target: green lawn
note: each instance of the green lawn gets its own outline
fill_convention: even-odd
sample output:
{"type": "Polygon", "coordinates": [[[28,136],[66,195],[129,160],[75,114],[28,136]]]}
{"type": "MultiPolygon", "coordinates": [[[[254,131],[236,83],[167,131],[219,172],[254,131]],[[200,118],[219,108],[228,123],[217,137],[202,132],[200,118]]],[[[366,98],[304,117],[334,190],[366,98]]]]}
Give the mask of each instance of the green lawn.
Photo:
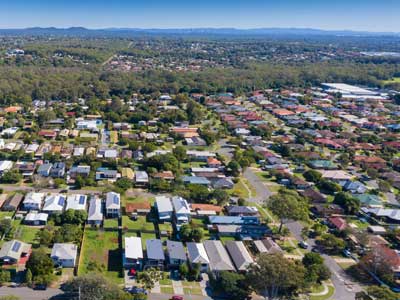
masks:
{"type": "Polygon", "coordinates": [[[36,233],[41,229],[33,226],[21,225],[17,227],[14,238],[17,239],[18,239],[26,243],[34,244],[35,243],[36,233]]]}
{"type": "Polygon", "coordinates": [[[235,241],[235,237],[225,236],[224,237],[220,237],[220,239],[224,244],[228,241],[235,241]]]}
{"type": "Polygon", "coordinates": [[[169,287],[163,286],[161,286],[160,289],[161,289],[161,293],[168,294],[174,294],[174,290],[172,286],[167,286],[169,287]]]}
{"type": "Polygon", "coordinates": [[[328,293],[324,295],[318,296],[312,296],[311,294],[310,299],[311,300],[323,300],[330,299],[333,295],[335,290],[333,286],[329,285],[328,288],[328,293]]]}
{"type": "Polygon", "coordinates": [[[117,230],[118,228],[118,219],[114,218],[112,219],[105,219],[104,222],[104,228],[112,228],[117,230]]]}
{"type": "Polygon", "coordinates": [[[246,199],[250,197],[248,190],[245,185],[244,185],[242,181],[239,181],[239,182],[235,184],[232,190],[230,190],[230,192],[231,194],[241,198],[246,199]]]}
{"type": "Polygon", "coordinates": [[[182,281],[183,288],[184,287],[195,289],[200,288],[200,284],[198,282],[194,281],[182,281]]]}
{"type": "Polygon", "coordinates": [[[118,284],[123,283],[123,278],[120,277],[122,269],[122,259],[118,244],[118,231],[104,231],[86,228],[85,232],[78,273],[80,275],[93,272],[93,271],[87,270],[88,262],[96,262],[104,275],[112,281],[118,284]]]}
{"type": "Polygon", "coordinates": [[[186,288],[185,287],[183,288],[184,294],[189,295],[202,295],[202,292],[200,288],[196,289],[186,288]]]}
{"type": "Polygon", "coordinates": [[[172,232],[173,231],[171,223],[166,223],[168,222],[161,224],[157,225],[159,226],[159,230],[162,231],[172,232]]]}
{"type": "Polygon", "coordinates": [[[12,217],[14,213],[15,212],[1,211],[0,212],[0,219],[4,219],[6,217],[12,217]]]}
{"type": "Polygon", "coordinates": [[[146,240],[151,239],[155,239],[156,237],[157,236],[153,233],[141,233],[142,245],[143,249],[146,249],[146,240]]]}
{"type": "Polygon", "coordinates": [[[140,231],[146,231],[153,232],[155,231],[153,222],[147,222],[145,216],[138,216],[138,218],[136,221],[132,220],[127,216],[123,216],[122,219],[122,226],[123,228],[127,228],[131,230],[140,231]]]}

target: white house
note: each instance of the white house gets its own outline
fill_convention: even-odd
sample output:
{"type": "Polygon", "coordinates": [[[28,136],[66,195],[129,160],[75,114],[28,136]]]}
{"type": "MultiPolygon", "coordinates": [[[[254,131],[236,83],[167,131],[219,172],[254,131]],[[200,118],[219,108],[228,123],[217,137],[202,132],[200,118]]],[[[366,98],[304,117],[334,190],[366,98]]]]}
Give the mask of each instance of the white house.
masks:
{"type": "Polygon", "coordinates": [[[156,201],[155,203],[158,213],[159,220],[164,221],[171,221],[172,219],[173,209],[170,198],[165,196],[158,196],[156,197],[156,201]]]}
{"type": "Polygon", "coordinates": [[[52,249],[51,256],[51,258],[55,264],[62,266],[62,267],[71,268],[75,267],[76,263],[77,253],[77,245],[70,243],[55,243],[52,249]]]}
{"type": "Polygon", "coordinates": [[[142,241],[140,237],[135,237],[131,236],[133,237],[125,237],[125,249],[123,259],[123,264],[125,268],[134,268],[137,270],[141,270],[141,269],[143,265],[143,254],[142,241]]]}
{"type": "Polygon", "coordinates": [[[120,202],[120,194],[113,192],[108,192],[106,195],[106,216],[109,217],[113,218],[114,217],[118,217],[120,214],[121,203],[120,202]]]}
{"type": "Polygon", "coordinates": [[[64,209],[66,199],[65,195],[59,194],[51,194],[47,196],[46,196],[44,201],[44,205],[43,206],[42,211],[48,213],[61,213],[64,209]]]}
{"type": "Polygon", "coordinates": [[[92,197],[90,200],[89,208],[88,213],[88,224],[99,226],[102,224],[103,220],[102,203],[101,199],[96,197],[92,197]]]}
{"type": "Polygon", "coordinates": [[[66,210],[70,209],[75,210],[86,210],[87,202],[87,196],[82,194],[73,194],[67,196],[66,205],[66,210]]]}
{"type": "Polygon", "coordinates": [[[175,214],[176,221],[178,226],[179,225],[189,223],[190,217],[190,207],[186,199],[183,198],[178,196],[174,196],[173,198],[172,196],[172,203],[175,214]]]}
{"type": "Polygon", "coordinates": [[[3,160],[5,161],[0,161],[0,175],[1,175],[10,170],[13,166],[13,162],[8,160],[3,160]]]}
{"type": "Polygon", "coordinates": [[[201,268],[201,272],[207,272],[209,269],[209,259],[203,244],[201,243],[187,242],[189,243],[186,243],[188,254],[189,263],[192,265],[200,264],[201,268]]]}
{"type": "Polygon", "coordinates": [[[23,206],[25,210],[40,210],[42,207],[43,202],[45,195],[44,193],[29,192],[25,197],[23,201],[23,206]]]}

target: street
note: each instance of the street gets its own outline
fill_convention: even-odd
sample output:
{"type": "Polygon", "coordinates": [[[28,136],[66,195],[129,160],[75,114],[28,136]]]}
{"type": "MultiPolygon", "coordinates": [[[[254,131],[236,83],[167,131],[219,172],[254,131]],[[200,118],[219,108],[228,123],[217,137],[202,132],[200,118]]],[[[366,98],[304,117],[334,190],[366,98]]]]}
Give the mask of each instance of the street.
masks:
{"type": "MultiPolygon", "coordinates": [[[[362,290],[360,286],[356,283],[351,281],[351,279],[337,263],[333,258],[327,255],[323,254],[325,264],[330,270],[332,274],[331,279],[335,288],[335,292],[332,298],[335,299],[355,299],[355,293],[362,290]]],[[[248,167],[243,173],[243,175],[256,190],[256,197],[251,197],[247,200],[258,204],[261,204],[272,195],[271,191],[267,187],[254,172],[252,168],[248,167]]],[[[297,241],[302,241],[301,233],[303,226],[298,222],[290,222],[285,224],[297,241]]],[[[230,159],[231,159],[233,149],[226,146],[226,139],[222,139],[217,143],[221,146],[217,153],[230,159]]],[[[310,246],[310,250],[315,244],[315,241],[311,239],[307,240],[307,241],[310,246]]]]}
{"type": "Polygon", "coordinates": [[[19,287],[15,288],[7,287],[1,287],[0,290],[0,296],[4,296],[13,295],[18,297],[22,300],[45,300],[62,293],[62,291],[58,289],[51,288],[45,289],[47,290],[36,291],[26,287],[19,287]]]}

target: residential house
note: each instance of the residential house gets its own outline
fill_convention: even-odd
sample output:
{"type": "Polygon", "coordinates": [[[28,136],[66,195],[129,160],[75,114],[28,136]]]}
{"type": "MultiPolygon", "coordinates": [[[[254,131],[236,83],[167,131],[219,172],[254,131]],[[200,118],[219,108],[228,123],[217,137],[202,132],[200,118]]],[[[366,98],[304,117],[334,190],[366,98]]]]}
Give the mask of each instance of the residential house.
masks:
{"type": "Polygon", "coordinates": [[[229,224],[236,225],[256,225],[260,224],[260,220],[258,217],[254,216],[209,216],[209,222],[210,224],[214,224],[229,225],[229,224]]]}
{"type": "Polygon", "coordinates": [[[268,252],[269,253],[282,253],[283,251],[279,245],[270,237],[264,238],[266,239],[261,240],[268,252]]]}
{"type": "Polygon", "coordinates": [[[157,239],[150,239],[146,240],[146,245],[147,259],[145,268],[150,268],[154,267],[159,269],[162,270],[164,269],[165,257],[163,249],[161,240],[157,239]]]}
{"type": "Polygon", "coordinates": [[[65,205],[66,199],[65,195],[59,194],[54,193],[46,196],[44,201],[44,205],[43,206],[42,211],[49,214],[56,213],[62,213],[64,209],[65,205]]]}
{"type": "Polygon", "coordinates": [[[259,212],[257,208],[258,207],[248,206],[235,206],[231,205],[233,206],[228,206],[227,205],[226,210],[229,216],[259,216],[259,212]]]}
{"type": "Polygon", "coordinates": [[[42,226],[47,224],[48,216],[48,214],[46,213],[41,213],[37,211],[31,211],[25,216],[24,223],[24,224],[34,226],[42,226]]]}
{"type": "Polygon", "coordinates": [[[1,209],[4,211],[16,211],[22,202],[24,198],[23,194],[17,193],[15,194],[7,200],[5,202],[1,209]]]}
{"type": "Polygon", "coordinates": [[[46,177],[50,176],[50,172],[52,168],[53,165],[50,163],[47,163],[40,165],[38,169],[37,168],[37,173],[41,176],[46,177]]]}
{"type": "Polygon", "coordinates": [[[51,169],[50,174],[51,177],[60,178],[64,177],[65,173],[65,163],[63,162],[58,162],[54,163],[51,169]]]}
{"type": "Polygon", "coordinates": [[[69,174],[72,179],[76,179],[79,175],[80,176],[83,178],[85,178],[89,176],[91,168],[89,165],[77,165],[79,166],[74,166],[69,170],[69,174]]]}
{"type": "Polygon", "coordinates": [[[140,237],[132,236],[130,237],[125,237],[125,248],[123,256],[123,264],[124,268],[133,268],[136,270],[141,270],[143,266],[143,256],[142,241],[140,237]]]}
{"type": "Polygon", "coordinates": [[[0,161],[0,176],[4,174],[6,172],[12,169],[14,163],[12,161],[6,160],[2,160],[4,161],[0,161]]]}
{"type": "Polygon", "coordinates": [[[335,216],[333,216],[328,218],[328,223],[329,221],[330,226],[340,231],[344,230],[347,226],[347,224],[346,220],[341,217],[335,216]]]}
{"type": "Polygon", "coordinates": [[[17,240],[13,240],[5,242],[4,242],[1,248],[0,253],[0,260],[5,264],[16,264],[21,258],[29,256],[31,252],[31,245],[17,240]]]}
{"type": "Polygon", "coordinates": [[[238,271],[246,271],[249,266],[254,262],[252,258],[246,248],[243,242],[239,241],[227,241],[226,244],[226,249],[227,249],[230,256],[238,271]]]}
{"type": "Polygon", "coordinates": [[[82,210],[86,211],[87,203],[87,196],[82,194],[71,194],[67,196],[66,203],[66,210],[70,209],[75,210],[82,210]]]}
{"type": "Polygon", "coordinates": [[[102,202],[100,198],[93,196],[90,200],[88,214],[88,218],[87,220],[88,224],[96,226],[100,226],[103,222],[103,211],[102,202]]]}
{"type": "Polygon", "coordinates": [[[106,212],[106,216],[112,218],[121,216],[120,215],[121,203],[120,198],[120,194],[118,193],[112,192],[108,192],[106,195],[106,201],[105,206],[106,212]]]}
{"type": "Polygon", "coordinates": [[[111,170],[107,168],[98,168],[95,175],[96,180],[107,180],[111,182],[113,182],[120,178],[120,172],[119,174],[117,170],[111,170]]]}
{"type": "Polygon", "coordinates": [[[135,174],[135,186],[138,187],[147,187],[149,183],[149,177],[147,173],[148,172],[142,171],[136,171],[135,174]]]}
{"type": "Polygon", "coordinates": [[[207,254],[209,261],[210,270],[216,273],[223,271],[235,271],[235,268],[225,248],[220,240],[205,240],[203,244],[207,254]]]}
{"type": "Polygon", "coordinates": [[[45,195],[44,193],[29,192],[25,197],[23,201],[23,206],[25,210],[40,210],[42,207],[43,202],[45,195]]]}
{"type": "Polygon", "coordinates": [[[186,253],[183,245],[182,242],[176,241],[167,240],[167,244],[168,262],[169,266],[178,267],[187,261],[186,253]]]}
{"type": "Polygon", "coordinates": [[[179,196],[175,196],[173,197],[172,198],[172,203],[175,215],[175,218],[177,226],[181,226],[180,225],[189,223],[191,215],[190,211],[190,207],[186,199],[183,198],[179,196]]]}
{"type": "Polygon", "coordinates": [[[74,268],[76,264],[77,255],[78,253],[78,249],[77,245],[70,243],[55,243],[53,246],[50,256],[54,263],[55,264],[61,266],[65,268],[74,268]]]}
{"type": "Polygon", "coordinates": [[[172,221],[173,209],[170,198],[165,196],[158,196],[156,197],[155,206],[158,212],[158,217],[160,221],[172,221]]]}
{"type": "Polygon", "coordinates": [[[203,244],[201,243],[187,242],[189,243],[186,243],[188,255],[189,262],[192,266],[195,265],[199,264],[201,272],[206,272],[209,270],[209,266],[210,262],[206,251],[203,244]]]}

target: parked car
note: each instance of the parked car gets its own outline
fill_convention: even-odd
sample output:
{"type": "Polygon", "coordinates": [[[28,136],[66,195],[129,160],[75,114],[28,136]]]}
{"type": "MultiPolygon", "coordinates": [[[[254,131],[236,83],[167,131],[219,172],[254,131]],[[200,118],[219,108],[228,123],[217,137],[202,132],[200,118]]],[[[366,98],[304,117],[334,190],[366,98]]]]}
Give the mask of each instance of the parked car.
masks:
{"type": "Polygon", "coordinates": [[[172,296],[171,300],[184,300],[183,296],[175,295],[173,296],[172,296]]]}
{"type": "Polygon", "coordinates": [[[126,291],[132,294],[142,294],[147,295],[147,293],[148,293],[146,289],[137,287],[132,287],[126,290],[126,291]]]}
{"type": "Polygon", "coordinates": [[[308,243],[304,241],[300,241],[298,245],[302,248],[304,249],[308,249],[309,246],[308,243]]]}
{"type": "Polygon", "coordinates": [[[351,252],[347,249],[344,249],[343,251],[343,255],[350,258],[352,256],[351,252]]]}

